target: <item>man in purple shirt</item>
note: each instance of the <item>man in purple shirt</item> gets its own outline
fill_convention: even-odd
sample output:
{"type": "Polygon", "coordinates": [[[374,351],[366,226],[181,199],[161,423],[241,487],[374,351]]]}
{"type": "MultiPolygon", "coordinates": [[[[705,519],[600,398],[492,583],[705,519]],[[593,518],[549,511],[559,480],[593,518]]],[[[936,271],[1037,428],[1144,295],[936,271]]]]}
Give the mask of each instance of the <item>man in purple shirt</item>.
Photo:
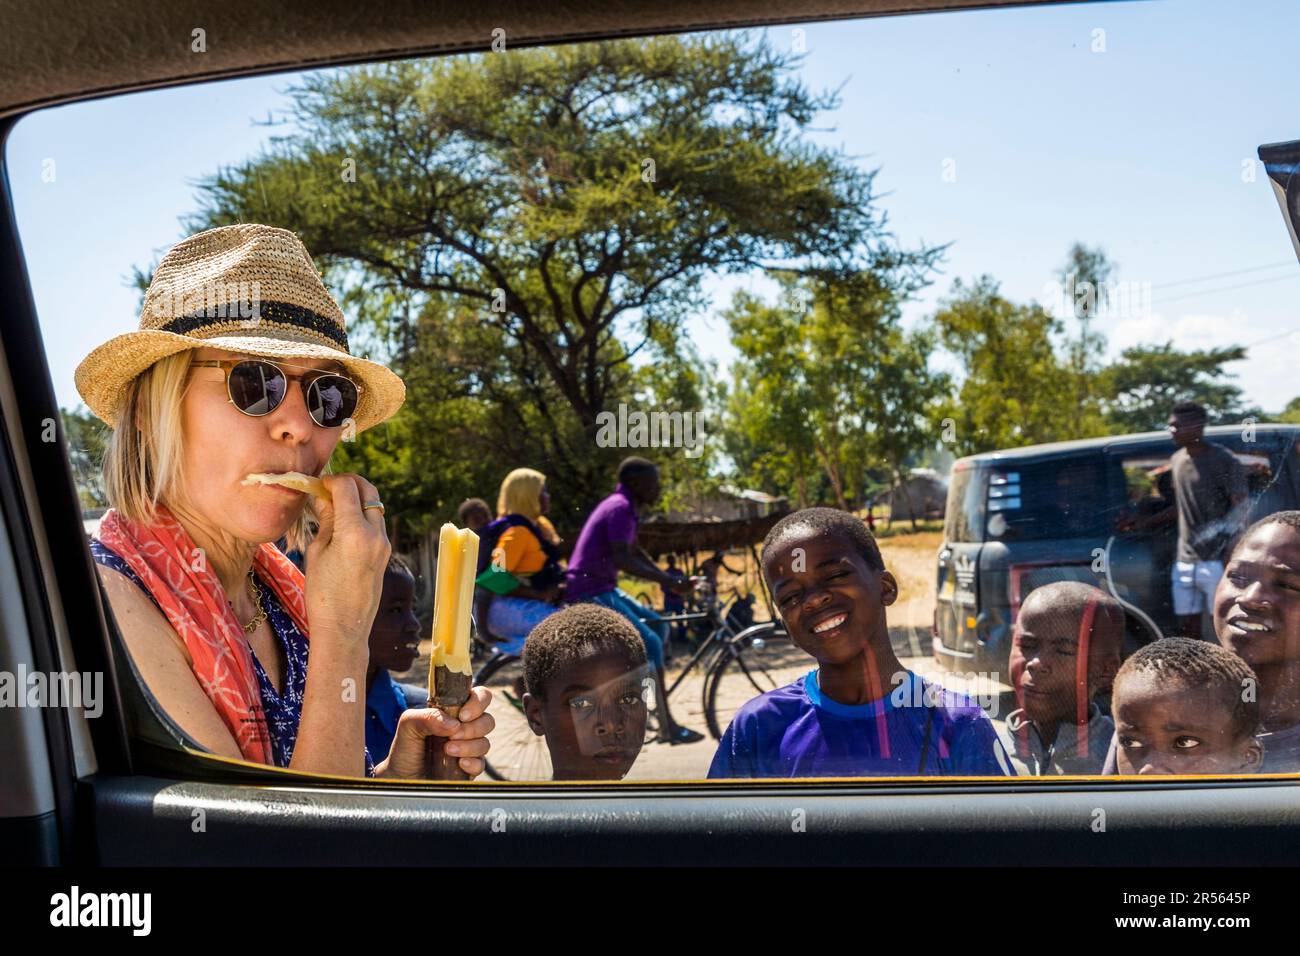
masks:
{"type": "Polygon", "coordinates": [[[678,580],[664,571],[637,545],[638,507],[655,504],[661,494],[658,468],[646,459],[631,457],[620,464],[616,491],[599,503],[587,519],[574,546],[566,574],[566,602],[588,601],[600,604],[621,614],[636,626],[645,643],[648,659],[655,673],[657,710],[660,727],[659,740],[674,745],[702,740],[702,734],[677,724],[668,709],[664,678],[664,643],[668,628],[659,615],[617,588],[619,571],[660,585],[665,592],[688,593],[694,584],[688,579],[678,580]]]}

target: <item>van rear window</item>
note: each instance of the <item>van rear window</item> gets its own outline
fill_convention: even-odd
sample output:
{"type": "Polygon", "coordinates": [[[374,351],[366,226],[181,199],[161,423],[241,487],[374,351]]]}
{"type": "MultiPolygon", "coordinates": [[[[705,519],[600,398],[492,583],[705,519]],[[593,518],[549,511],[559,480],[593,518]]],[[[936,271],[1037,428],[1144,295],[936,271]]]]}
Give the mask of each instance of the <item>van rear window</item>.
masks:
{"type": "Polygon", "coordinates": [[[1099,455],[1082,458],[1069,458],[1029,464],[1005,463],[989,470],[985,504],[985,526],[988,540],[1042,540],[1104,534],[1113,524],[1116,511],[1108,490],[1103,458],[1099,455]]]}

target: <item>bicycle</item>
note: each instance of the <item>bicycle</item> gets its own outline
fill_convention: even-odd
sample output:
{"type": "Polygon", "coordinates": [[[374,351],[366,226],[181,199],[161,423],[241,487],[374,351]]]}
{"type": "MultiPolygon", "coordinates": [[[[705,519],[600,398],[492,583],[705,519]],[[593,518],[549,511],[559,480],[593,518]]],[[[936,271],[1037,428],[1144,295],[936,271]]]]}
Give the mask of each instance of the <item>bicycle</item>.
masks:
{"type": "MultiPolygon", "coordinates": [[[[664,691],[670,700],[689,674],[700,669],[704,674],[701,695],[705,719],[712,737],[719,740],[740,705],[793,679],[789,668],[806,663],[806,655],[795,646],[779,622],[771,621],[738,628],[731,612],[737,602],[722,602],[710,588],[700,588],[704,610],[663,616],[665,624],[708,621],[709,633],[664,691]]],[[[507,706],[494,706],[493,713],[498,723],[491,736],[493,748],[486,761],[486,773],[491,779],[505,781],[550,780],[551,766],[544,739],[533,732],[524,714],[522,696],[522,666],[520,657],[494,648],[474,676],[474,684],[491,687],[495,698],[507,706]]],[[[659,731],[652,701],[647,701],[650,712],[647,722],[647,742],[652,741],[659,731]]],[[[490,648],[490,638],[475,637],[490,648]]]]}

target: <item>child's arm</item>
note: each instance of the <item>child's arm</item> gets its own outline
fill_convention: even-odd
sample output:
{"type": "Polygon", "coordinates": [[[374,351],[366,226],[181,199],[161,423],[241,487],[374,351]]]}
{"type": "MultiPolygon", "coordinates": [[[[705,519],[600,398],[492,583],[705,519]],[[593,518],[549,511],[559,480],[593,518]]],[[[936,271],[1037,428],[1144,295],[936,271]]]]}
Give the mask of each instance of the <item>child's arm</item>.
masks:
{"type": "Polygon", "coordinates": [[[963,713],[955,721],[952,728],[952,751],[953,774],[960,776],[1018,776],[1017,772],[989,717],[981,711],[977,713],[963,713]]]}

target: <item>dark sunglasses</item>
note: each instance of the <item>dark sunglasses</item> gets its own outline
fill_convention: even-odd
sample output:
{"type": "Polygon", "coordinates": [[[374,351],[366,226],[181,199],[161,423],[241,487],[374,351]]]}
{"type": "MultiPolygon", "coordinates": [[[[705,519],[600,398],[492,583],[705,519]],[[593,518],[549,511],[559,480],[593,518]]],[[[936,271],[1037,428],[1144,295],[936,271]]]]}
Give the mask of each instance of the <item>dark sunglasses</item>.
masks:
{"type": "Polygon", "coordinates": [[[343,426],[356,410],[361,387],[345,376],[331,371],[309,370],[303,375],[289,375],[281,366],[267,360],[215,360],[191,362],[191,368],[220,368],[224,372],[230,401],[242,413],[257,418],[273,412],[285,399],[290,381],[299,380],[310,416],[317,425],[328,428],[343,426]]]}

